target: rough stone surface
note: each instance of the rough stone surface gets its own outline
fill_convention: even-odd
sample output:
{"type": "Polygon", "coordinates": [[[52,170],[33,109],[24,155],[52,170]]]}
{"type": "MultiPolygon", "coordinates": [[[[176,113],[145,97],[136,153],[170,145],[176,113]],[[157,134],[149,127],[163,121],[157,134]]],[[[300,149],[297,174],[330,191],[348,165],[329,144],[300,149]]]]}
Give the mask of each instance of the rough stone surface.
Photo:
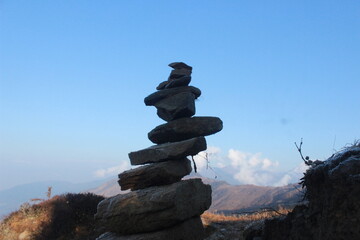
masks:
{"type": "Polygon", "coordinates": [[[168,83],[170,81],[164,81],[160,83],[156,88],[157,90],[161,90],[165,88],[165,87],[168,83]]]}
{"type": "Polygon", "coordinates": [[[179,224],[169,228],[158,231],[147,233],[128,235],[123,235],[123,236],[108,232],[102,235],[95,240],[202,240],[204,237],[204,229],[200,217],[194,217],[179,224]]]}
{"type": "Polygon", "coordinates": [[[334,155],[324,162],[317,162],[305,173],[304,182],[308,204],[295,207],[293,211],[284,218],[264,221],[263,240],[328,240],[351,239],[360,239],[360,143],[344,150],[339,153],[334,155]]]}
{"type": "Polygon", "coordinates": [[[158,90],[172,88],[184,86],[188,86],[191,81],[191,76],[185,76],[175,79],[173,79],[162,82],[158,85],[156,89],[158,90]]]}
{"type": "Polygon", "coordinates": [[[189,76],[185,76],[183,77],[171,80],[165,85],[165,89],[173,88],[178,87],[185,86],[189,85],[189,84],[191,81],[191,77],[189,76]]]}
{"type": "Polygon", "coordinates": [[[195,155],[201,151],[206,150],[206,141],[204,137],[198,137],[187,140],[178,142],[161,144],[152,146],[148,148],[134,152],[129,153],[130,161],[132,165],[139,165],[149,163],[161,162],[163,161],[179,159],[183,158],[187,156],[195,155]]]}
{"type": "Polygon", "coordinates": [[[182,92],[182,93],[177,94],[164,99],[156,103],[155,106],[157,109],[157,115],[162,119],[166,121],[170,121],[176,119],[184,117],[190,117],[194,115],[195,113],[195,96],[191,93],[186,92],[182,92]]]}
{"type": "Polygon", "coordinates": [[[263,219],[261,220],[254,221],[247,225],[244,229],[243,233],[245,240],[250,240],[261,239],[262,231],[262,230],[264,226],[264,221],[263,219]]]}
{"type": "Polygon", "coordinates": [[[147,106],[152,106],[163,99],[183,92],[189,92],[194,94],[195,98],[195,99],[199,97],[201,94],[200,88],[199,90],[198,88],[191,86],[184,86],[182,87],[170,88],[168,89],[160,90],[151,94],[144,99],[144,101],[147,106]]]}
{"type": "Polygon", "coordinates": [[[192,71],[187,69],[183,69],[185,68],[181,69],[176,69],[172,70],[169,77],[168,76],[168,80],[176,79],[186,76],[190,76],[192,71]]]}
{"type": "Polygon", "coordinates": [[[126,190],[128,189],[135,190],[147,188],[153,186],[158,186],[165,185],[180,181],[182,177],[183,177],[191,173],[192,168],[191,163],[187,158],[175,160],[158,163],[154,163],[137,168],[129,170],[119,174],[119,180],[118,182],[121,187],[121,190],[126,190]]]}
{"type": "Polygon", "coordinates": [[[192,67],[182,62],[172,62],[174,63],[170,63],[168,66],[172,67],[174,69],[179,69],[183,68],[187,69],[192,70],[192,67]]]}
{"type": "Polygon", "coordinates": [[[149,188],[135,191],[125,194],[121,194],[104,200],[99,203],[95,217],[104,228],[105,231],[123,234],[129,234],[149,232],[155,231],[174,226],[192,217],[199,216],[211,206],[211,187],[202,183],[201,179],[191,179],[182,181],[169,185],[149,188]]]}
{"type": "Polygon", "coordinates": [[[169,142],[175,142],[184,140],[200,136],[205,136],[213,134],[218,132],[222,130],[223,124],[219,117],[194,117],[192,118],[183,118],[172,121],[158,126],[148,133],[148,138],[154,143],[159,144],[169,142]]]}

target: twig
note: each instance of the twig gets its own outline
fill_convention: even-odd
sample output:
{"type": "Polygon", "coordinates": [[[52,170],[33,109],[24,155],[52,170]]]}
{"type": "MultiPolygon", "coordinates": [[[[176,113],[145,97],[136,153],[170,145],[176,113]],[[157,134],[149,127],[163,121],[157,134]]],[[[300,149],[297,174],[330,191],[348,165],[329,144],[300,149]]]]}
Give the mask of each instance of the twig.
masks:
{"type": "Polygon", "coordinates": [[[210,166],[210,162],[208,157],[208,153],[206,151],[205,153],[205,157],[199,154],[198,156],[201,157],[206,160],[206,169],[210,169],[215,175],[215,177],[213,178],[217,179],[217,175],[213,168],[210,166]]]}
{"type": "Polygon", "coordinates": [[[299,147],[296,142],[294,142],[297,149],[300,154],[300,155],[302,159],[306,165],[311,166],[312,162],[311,159],[310,161],[308,156],[305,157],[305,159],[302,153],[302,148],[301,150],[303,142],[302,138],[301,137],[301,141],[299,145],[299,147]]]}
{"type": "Polygon", "coordinates": [[[197,173],[197,168],[194,158],[193,154],[191,157],[193,162],[194,168],[194,172],[197,173]]]}

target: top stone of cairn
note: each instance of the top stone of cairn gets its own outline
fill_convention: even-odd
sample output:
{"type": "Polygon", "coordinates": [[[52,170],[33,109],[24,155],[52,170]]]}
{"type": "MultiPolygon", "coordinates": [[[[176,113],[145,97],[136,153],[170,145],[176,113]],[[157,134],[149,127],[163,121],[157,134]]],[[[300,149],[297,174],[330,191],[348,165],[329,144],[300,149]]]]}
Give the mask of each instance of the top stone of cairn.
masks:
{"type": "Polygon", "coordinates": [[[187,69],[192,70],[192,67],[182,62],[172,62],[174,63],[170,63],[168,66],[172,67],[174,69],[187,69]]]}

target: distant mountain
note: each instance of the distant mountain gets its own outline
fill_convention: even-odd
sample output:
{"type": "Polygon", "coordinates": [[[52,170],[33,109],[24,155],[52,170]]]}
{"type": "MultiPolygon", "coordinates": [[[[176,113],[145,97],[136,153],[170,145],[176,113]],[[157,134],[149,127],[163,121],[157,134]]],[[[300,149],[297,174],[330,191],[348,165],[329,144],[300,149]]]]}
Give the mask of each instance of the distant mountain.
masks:
{"type": "MultiPolygon", "coordinates": [[[[200,176],[199,174],[192,174],[186,178],[200,177],[204,183],[211,184],[213,193],[212,196],[212,204],[210,210],[225,213],[237,213],[256,210],[265,207],[275,207],[279,205],[293,205],[301,199],[300,187],[296,184],[289,185],[281,187],[267,187],[251,185],[231,185],[224,181],[220,181],[200,176]]],[[[121,191],[116,178],[112,179],[76,184],[68,182],[58,181],[47,181],[21,185],[8,189],[0,191],[0,219],[11,212],[17,210],[21,204],[28,202],[32,199],[37,198],[46,198],[47,187],[52,186],[52,196],[69,192],[75,193],[84,192],[90,192],[108,197],[129,192],[127,191],[121,191]]]]}
{"type": "Polygon", "coordinates": [[[28,202],[32,199],[37,198],[46,198],[46,194],[48,187],[52,186],[52,196],[69,192],[76,193],[98,186],[104,182],[104,180],[100,181],[96,181],[85,183],[76,183],[78,184],[62,181],[50,181],[38,182],[27,184],[20,185],[7,189],[0,191],[0,219],[11,212],[17,210],[22,203],[28,202]]]}
{"type": "Polygon", "coordinates": [[[276,208],[280,206],[289,207],[298,204],[302,197],[302,192],[298,189],[302,188],[295,184],[279,187],[270,187],[250,185],[242,185],[234,186],[224,182],[213,182],[209,183],[212,187],[213,192],[212,197],[212,204],[210,210],[225,213],[239,213],[256,211],[262,208],[276,208]]]}
{"type": "MultiPolygon", "coordinates": [[[[203,182],[212,186],[212,204],[209,210],[213,211],[227,213],[239,213],[258,210],[261,208],[275,208],[279,206],[292,206],[299,202],[302,198],[301,187],[297,184],[293,184],[280,187],[269,187],[250,185],[231,185],[224,181],[219,181],[203,177],[197,174],[198,175],[192,175],[186,178],[201,178],[203,182]]],[[[90,192],[107,197],[112,196],[126,192],[121,191],[116,179],[113,179],[97,187],[89,190],[90,192]]]]}

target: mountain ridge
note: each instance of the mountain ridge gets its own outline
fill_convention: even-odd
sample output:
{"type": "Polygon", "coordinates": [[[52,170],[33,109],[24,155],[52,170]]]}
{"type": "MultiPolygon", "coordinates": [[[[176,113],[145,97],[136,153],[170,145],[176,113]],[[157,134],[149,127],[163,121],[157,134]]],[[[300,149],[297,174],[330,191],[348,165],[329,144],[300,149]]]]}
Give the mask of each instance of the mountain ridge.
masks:
{"type": "MultiPolygon", "coordinates": [[[[302,188],[297,184],[291,184],[281,187],[246,185],[232,185],[224,181],[220,181],[200,176],[199,174],[193,174],[184,178],[184,179],[197,178],[201,178],[203,182],[212,186],[212,204],[209,210],[213,212],[219,212],[228,214],[239,213],[258,210],[262,208],[276,208],[280,206],[286,207],[290,207],[298,203],[302,197],[302,192],[298,189],[302,188]]],[[[118,194],[123,194],[129,191],[121,191],[116,179],[112,179],[96,188],[87,190],[92,193],[108,197],[114,196],[118,194]]]]}

